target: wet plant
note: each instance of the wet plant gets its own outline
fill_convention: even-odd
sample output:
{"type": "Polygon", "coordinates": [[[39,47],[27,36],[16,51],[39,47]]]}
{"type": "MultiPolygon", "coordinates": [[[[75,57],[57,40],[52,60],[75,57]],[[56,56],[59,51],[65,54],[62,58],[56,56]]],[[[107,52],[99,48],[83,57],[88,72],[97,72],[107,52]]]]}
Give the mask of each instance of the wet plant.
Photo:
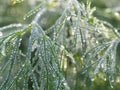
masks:
{"type": "MultiPolygon", "coordinates": [[[[115,80],[117,80],[119,68],[117,49],[119,45],[120,41],[120,35],[116,28],[115,28],[110,24],[104,21],[98,19],[92,15],[96,8],[90,8],[91,1],[87,0],[85,4],[76,0],[67,0],[63,1],[59,0],[42,0],[40,4],[29,12],[24,16],[24,20],[29,19],[33,14],[34,18],[31,23],[27,24],[13,24],[6,26],[0,28],[0,53],[1,51],[0,58],[0,90],[59,90],[79,90],[79,80],[82,81],[82,79],[77,79],[81,77],[80,76],[84,75],[85,80],[90,78],[90,82],[96,80],[96,77],[102,78],[104,80],[108,80],[111,87],[113,88],[115,80]],[[53,20],[52,25],[51,23],[50,20],[53,20]]],[[[23,0],[11,0],[15,3],[23,3],[23,0]]]]}

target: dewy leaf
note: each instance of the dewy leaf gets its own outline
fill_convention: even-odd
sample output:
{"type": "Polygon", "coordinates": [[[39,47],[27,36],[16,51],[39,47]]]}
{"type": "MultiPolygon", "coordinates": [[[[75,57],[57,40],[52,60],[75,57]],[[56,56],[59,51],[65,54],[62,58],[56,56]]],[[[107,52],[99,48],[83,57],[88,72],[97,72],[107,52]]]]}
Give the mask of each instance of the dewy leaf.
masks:
{"type": "Polygon", "coordinates": [[[44,8],[42,7],[45,7],[46,3],[46,1],[45,0],[43,2],[30,11],[26,14],[24,16],[24,20],[25,20],[34,14],[35,14],[44,8]]]}
{"type": "MultiPolygon", "coordinates": [[[[110,25],[99,20],[92,15],[94,11],[90,7],[91,0],[87,0],[87,6],[77,0],[40,0],[42,2],[39,5],[25,15],[24,18],[25,19],[38,12],[38,13],[32,21],[31,24],[21,25],[23,24],[11,24],[7,26],[0,28],[0,86],[0,90],[58,90],[77,90],[82,89],[83,85],[89,87],[89,82],[93,84],[92,88],[95,84],[88,80],[92,77],[92,81],[98,82],[99,78],[103,78],[103,75],[106,75],[106,79],[108,79],[111,87],[114,88],[113,85],[114,79],[118,72],[116,72],[116,65],[118,64],[116,61],[117,57],[117,53],[116,51],[119,43],[120,43],[119,39],[120,37],[119,32],[116,32],[116,29],[110,25]],[[41,20],[46,21],[43,19],[39,19],[41,18],[41,14],[45,12],[49,7],[52,11],[56,8],[53,4],[55,3],[60,5],[58,5],[54,12],[60,12],[61,15],[51,27],[46,30],[45,31],[43,27],[47,25],[42,26],[39,22],[41,20]],[[115,35],[114,37],[109,37],[103,36],[105,34],[109,35],[111,29],[115,35]],[[86,81],[84,78],[88,79],[87,84],[82,81],[86,81]],[[51,1],[54,3],[49,6],[49,1],[51,4],[51,1]],[[98,78],[93,79],[96,74],[98,78]],[[28,49],[23,53],[24,49],[28,49]],[[80,72],[84,70],[83,73],[80,72]],[[27,38],[27,34],[29,34],[27,38]],[[82,78],[80,75],[82,74],[82,78]]],[[[21,2],[23,0],[12,0],[14,4],[21,2]]],[[[51,14],[47,14],[48,17],[51,14]]],[[[54,16],[49,17],[54,18],[54,16]]],[[[45,17],[46,20],[46,16],[45,17]]]]}

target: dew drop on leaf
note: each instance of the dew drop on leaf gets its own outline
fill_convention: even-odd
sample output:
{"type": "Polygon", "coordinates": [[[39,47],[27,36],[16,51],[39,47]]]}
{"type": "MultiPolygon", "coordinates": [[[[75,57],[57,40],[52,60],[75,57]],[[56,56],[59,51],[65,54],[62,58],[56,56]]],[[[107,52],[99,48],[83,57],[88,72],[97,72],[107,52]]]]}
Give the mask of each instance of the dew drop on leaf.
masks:
{"type": "Polygon", "coordinates": [[[91,77],[91,81],[94,81],[96,79],[92,78],[91,77]]]}
{"type": "Polygon", "coordinates": [[[0,37],[4,35],[2,34],[4,33],[0,32],[0,37]]]}
{"type": "Polygon", "coordinates": [[[113,85],[109,85],[111,86],[112,89],[113,87],[113,85]]]}
{"type": "Polygon", "coordinates": [[[21,66],[24,67],[26,65],[24,64],[21,66]]]}
{"type": "Polygon", "coordinates": [[[104,81],[106,81],[106,78],[104,78],[104,81]]]}
{"type": "Polygon", "coordinates": [[[19,81],[20,80],[23,78],[19,77],[19,81]]]}
{"type": "Polygon", "coordinates": [[[26,17],[22,18],[25,20],[26,20],[26,17]]]}

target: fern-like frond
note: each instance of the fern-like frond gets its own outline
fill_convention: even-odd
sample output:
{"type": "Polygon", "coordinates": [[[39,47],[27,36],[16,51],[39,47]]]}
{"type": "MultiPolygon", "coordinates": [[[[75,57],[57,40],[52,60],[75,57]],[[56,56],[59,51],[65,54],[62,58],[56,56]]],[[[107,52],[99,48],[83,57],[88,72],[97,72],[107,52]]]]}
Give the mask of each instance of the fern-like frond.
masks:
{"type": "MultiPolygon", "coordinates": [[[[53,8],[51,3],[55,0],[48,2],[48,0],[44,0],[36,7],[25,15],[24,19],[28,18],[36,13],[35,17],[29,25],[13,24],[0,28],[0,53],[1,51],[0,58],[0,90],[58,90],[68,90],[72,89],[73,90],[77,88],[78,80],[79,80],[77,76],[80,73],[81,74],[86,73],[90,78],[92,82],[94,78],[101,73],[106,75],[105,79],[109,80],[111,87],[113,87],[113,83],[116,76],[116,60],[117,52],[116,52],[120,42],[120,36],[114,27],[108,23],[100,20],[92,16],[92,14],[95,8],[90,9],[90,0],[87,0],[87,4],[79,3],[78,0],[70,0],[61,2],[59,1],[55,1],[63,4],[64,7],[58,6],[62,12],[56,11],[58,10],[53,8]],[[50,24],[49,28],[44,30],[44,28],[47,24],[42,26],[41,20],[49,21],[51,17],[46,18],[47,10],[50,13],[58,12],[55,22],[56,23],[50,24]]],[[[17,3],[17,0],[13,0],[13,1],[17,3]]],[[[23,1],[19,0],[18,1],[23,1]]]]}

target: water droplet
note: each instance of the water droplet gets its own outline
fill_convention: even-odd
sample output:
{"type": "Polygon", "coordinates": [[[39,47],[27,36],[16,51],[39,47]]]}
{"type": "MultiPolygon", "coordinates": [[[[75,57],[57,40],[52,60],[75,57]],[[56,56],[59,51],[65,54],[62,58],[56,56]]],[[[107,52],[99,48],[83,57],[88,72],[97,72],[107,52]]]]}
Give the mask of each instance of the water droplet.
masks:
{"type": "Polygon", "coordinates": [[[96,41],[96,45],[97,44],[100,42],[96,41]]]}
{"type": "Polygon", "coordinates": [[[62,52],[64,50],[64,46],[62,44],[60,48],[61,50],[62,52]]]}
{"type": "Polygon", "coordinates": [[[4,33],[0,32],[0,37],[4,35],[2,34],[4,33]]]}
{"type": "Polygon", "coordinates": [[[24,64],[21,66],[24,67],[26,65],[24,64]]]}
{"type": "Polygon", "coordinates": [[[115,16],[119,17],[120,15],[118,12],[113,13],[115,14],[115,16]]]}
{"type": "Polygon", "coordinates": [[[77,30],[77,27],[73,27],[74,30],[77,30]]]}
{"type": "Polygon", "coordinates": [[[106,81],[106,78],[104,78],[104,81],[106,81]]]}
{"type": "Polygon", "coordinates": [[[16,76],[13,78],[16,79],[18,77],[16,76]]]}
{"type": "Polygon", "coordinates": [[[26,17],[22,18],[25,20],[26,20],[26,17]]]}
{"type": "Polygon", "coordinates": [[[23,78],[19,77],[19,81],[20,80],[23,78]]]}
{"type": "Polygon", "coordinates": [[[71,17],[69,17],[71,16],[67,17],[67,21],[69,21],[71,17]]]}
{"type": "Polygon", "coordinates": [[[34,72],[34,70],[31,71],[34,72]]]}
{"type": "Polygon", "coordinates": [[[115,32],[117,33],[118,31],[116,28],[115,32]]]}
{"type": "Polygon", "coordinates": [[[36,86],[32,85],[33,88],[36,88],[34,87],[36,86]]]}
{"type": "Polygon", "coordinates": [[[95,79],[93,75],[91,78],[91,81],[94,81],[95,79]]]}
{"type": "Polygon", "coordinates": [[[115,80],[111,80],[112,84],[114,81],[115,80]]]}
{"type": "Polygon", "coordinates": [[[113,85],[109,86],[112,88],[113,88],[113,85]]]}
{"type": "Polygon", "coordinates": [[[25,20],[31,16],[28,15],[23,18],[25,20]]]}
{"type": "Polygon", "coordinates": [[[34,12],[36,11],[32,12],[34,14],[37,12],[34,12]]]}

